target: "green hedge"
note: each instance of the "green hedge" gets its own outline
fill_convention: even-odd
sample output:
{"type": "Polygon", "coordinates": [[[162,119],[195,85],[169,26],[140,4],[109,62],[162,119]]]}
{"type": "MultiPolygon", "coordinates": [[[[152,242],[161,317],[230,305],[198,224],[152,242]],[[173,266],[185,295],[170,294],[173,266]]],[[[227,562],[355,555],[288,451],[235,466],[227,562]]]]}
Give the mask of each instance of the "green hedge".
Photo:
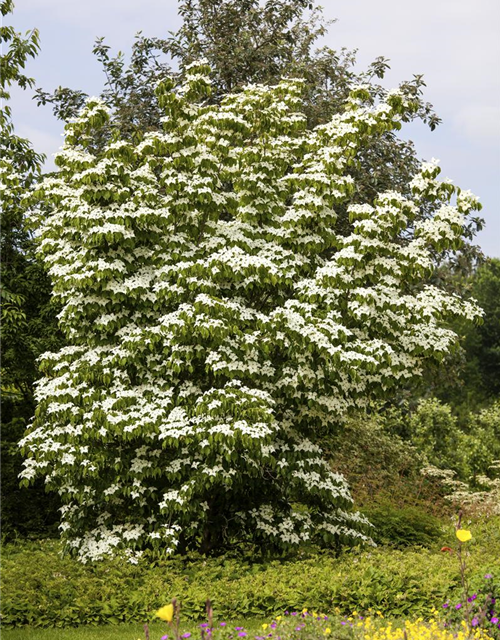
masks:
{"type": "MultiPolygon", "coordinates": [[[[332,611],[336,606],[344,613],[372,608],[395,617],[414,617],[428,614],[433,606],[439,606],[458,586],[456,559],[449,554],[439,552],[440,545],[433,549],[380,549],[346,552],[339,559],[328,553],[304,553],[302,557],[261,562],[248,557],[244,559],[225,558],[205,559],[200,557],[178,558],[155,564],[144,563],[135,566],[117,560],[86,566],[58,555],[59,545],[52,541],[6,546],[3,552],[2,590],[3,594],[2,613],[4,627],[28,625],[44,627],[143,621],[152,619],[155,610],[175,596],[181,600],[184,618],[202,618],[206,598],[211,597],[217,615],[227,618],[260,617],[306,606],[312,610],[332,611]]],[[[493,573],[495,581],[500,581],[500,518],[481,530],[474,528],[470,564],[473,571],[472,588],[486,572],[493,573]]],[[[452,544],[452,537],[441,544],[452,544]]]]}

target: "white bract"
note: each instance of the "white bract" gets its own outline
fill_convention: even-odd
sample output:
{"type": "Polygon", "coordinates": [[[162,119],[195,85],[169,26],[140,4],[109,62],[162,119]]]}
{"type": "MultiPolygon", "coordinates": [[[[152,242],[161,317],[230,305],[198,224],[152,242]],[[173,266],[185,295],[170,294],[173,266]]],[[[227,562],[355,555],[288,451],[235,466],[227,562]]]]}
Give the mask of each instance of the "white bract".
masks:
{"type": "Polygon", "coordinates": [[[473,319],[480,313],[475,305],[428,284],[435,252],[459,247],[465,216],[478,205],[475,197],[439,180],[436,162],[425,164],[413,183],[412,200],[397,192],[380,193],[373,202],[359,202],[353,172],[360,152],[375,137],[400,127],[400,120],[414,108],[397,90],[382,105],[364,106],[362,87],[346,103],[345,112],[310,132],[300,111],[302,82],[290,79],[274,87],[250,86],[212,106],[203,101],[209,90],[209,68],[195,65],[181,92],[160,84],[157,92],[165,109],[164,132],[147,133],[139,143],[114,140],[98,158],[92,152],[92,140],[109,116],[103,102],[91,98],[79,118],[67,126],[65,145],[56,159],[61,172],[40,184],[36,196],[42,204],[40,251],[52,276],[55,294],[63,307],[59,319],[70,346],[42,357],[36,418],[21,444],[26,454],[25,482],[40,473],[63,500],[61,534],[85,562],[124,550],[133,562],[142,548],[152,546],[169,551],[197,547],[207,550],[232,538],[285,547],[320,538],[328,542],[370,541],[366,520],[351,509],[352,500],[344,478],[332,470],[314,441],[316,434],[341,423],[350,412],[365,408],[374,398],[419,375],[425,360],[442,358],[457,340],[447,321],[457,315],[473,319]],[[350,217],[350,234],[339,235],[337,216],[350,217]]]}

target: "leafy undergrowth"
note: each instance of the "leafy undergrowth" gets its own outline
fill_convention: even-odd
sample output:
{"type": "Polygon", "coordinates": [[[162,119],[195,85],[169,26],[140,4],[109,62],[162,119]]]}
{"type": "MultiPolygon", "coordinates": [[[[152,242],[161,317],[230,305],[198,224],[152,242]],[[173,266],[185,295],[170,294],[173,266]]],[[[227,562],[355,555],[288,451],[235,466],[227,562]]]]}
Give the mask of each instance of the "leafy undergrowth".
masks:
{"type": "MultiPolygon", "coordinates": [[[[139,565],[131,565],[117,559],[92,565],[82,565],[68,557],[60,558],[58,542],[50,541],[6,545],[3,552],[2,591],[2,612],[3,628],[26,625],[37,627],[63,627],[151,621],[157,609],[174,596],[182,601],[183,620],[200,620],[204,617],[206,597],[211,598],[218,619],[263,619],[290,610],[301,610],[304,606],[312,610],[334,612],[336,607],[342,616],[356,610],[366,612],[371,608],[393,618],[412,619],[429,616],[433,607],[459,596],[459,578],[455,558],[450,554],[440,552],[441,545],[452,544],[453,532],[451,527],[446,538],[430,549],[418,548],[396,549],[388,547],[347,551],[337,558],[331,553],[311,550],[287,559],[261,560],[253,556],[209,558],[194,555],[157,562],[142,561],[139,565]]],[[[487,523],[474,526],[474,537],[470,545],[470,586],[473,591],[486,573],[492,574],[497,592],[500,579],[500,518],[493,518],[487,523]]]]}

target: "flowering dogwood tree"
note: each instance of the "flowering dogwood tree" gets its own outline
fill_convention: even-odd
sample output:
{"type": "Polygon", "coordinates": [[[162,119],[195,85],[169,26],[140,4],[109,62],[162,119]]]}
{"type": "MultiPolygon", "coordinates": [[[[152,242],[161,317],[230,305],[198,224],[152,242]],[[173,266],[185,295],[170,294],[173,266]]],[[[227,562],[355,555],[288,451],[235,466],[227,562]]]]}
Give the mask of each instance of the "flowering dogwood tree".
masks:
{"type": "Polygon", "coordinates": [[[69,546],[86,562],[123,550],[133,562],[145,547],[153,546],[169,552],[195,547],[208,551],[231,539],[284,546],[312,540],[369,541],[366,519],[351,509],[352,499],[343,477],[332,471],[314,440],[316,432],[341,423],[350,411],[363,409],[374,397],[419,374],[425,359],[440,359],[457,340],[446,321],[456,315],[472,319],[480,314],[476,306],[426,283],[433,267],[433,251],[459,247],[465,216],[479,206],[474,196],[437,179],[439,169],[434,161],[423,165],[409,200],[396,192],[380,193],[373,202],[358,202],[356,185],[350,174],[360,152],[373,138],[398,127],[415,106],[399,92],[390,92],[383,104],[373,104],[364,86],[353,91],[341,114],[310,132],[300,111],[302,82],[290,80],[273,87],[250,86],[212,106],[203,100],[210,93],[209,70],[202,62],[190,67],[183,90],[175,93],[165,81],[157,90],[165,111],[164,132],[147,133],[138,145],[117,139],[96,155],[91,144],[109,115],[102,101],[90,98],[81,115],[67,126],[65,144],[56,159],[61,172],[44,180],[35,195],[42,207],[40,248],[63,309],[59,318],[70,345],[42,357],[36,418],[21,444],[27,456],[24,477],[26,483],[40,473],[63,500],[61,531],[69,546]],[[336,230],[337,211],[348,209],[352,230],[342,237],[336,230]]]}

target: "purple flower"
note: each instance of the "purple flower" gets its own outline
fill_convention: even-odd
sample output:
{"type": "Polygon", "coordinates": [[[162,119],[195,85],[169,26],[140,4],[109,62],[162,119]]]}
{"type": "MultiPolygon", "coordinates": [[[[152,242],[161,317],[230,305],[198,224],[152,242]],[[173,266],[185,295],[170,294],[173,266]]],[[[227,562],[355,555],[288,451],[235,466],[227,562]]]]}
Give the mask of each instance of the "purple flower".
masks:
{"type": "Polygon", "coordinates": [[[293,616],[297,616],[297,612],[292,612],[291,616],[292,615],[293,616]]]}
{"type": "Polygon", "coordinates": [[[207,628],[209,626],[208,623],[203,623],[199,625],[201,628],[207,628]]]}
{"type": "Polygon", "coordinates": [[[493,575],[492,577],[492,574],[488,573],[484,575],[484,579],[492,579],[493,575]]]}
{"type": "Polygon", "coordinates": [[[449,603],[445,603],[441,606],[444,608],[448,608],[449,607],[449,603]]]}
{"type": "Polygon", "coordinates": [[[168,640],[168,635],[163,635],[161,638],[161,640],[168,640]]]}
{"type": "Polygon", "coordinates": [[[479,622],[479,619],[476,617],[474,617],[471,622],[471,625],[474,627],[478,626],[479,622]]]}
{"type": "Polygon", "coordinates": [[[296,627],[295,628],[296,631],[300,631],[302,627],[298,626],[296,627]]]}
{"type": "Polygon", "coordinates": [[[274,621],[270,626],[272,629],[276,629],[277,625],[274,621]]]}
{"type": "Polygon", "coordinates": [[[187,632],[183,634],[182,633],[181,638],[189,638],[191,637],[191,633],[187,632]]]}
{"type": "Polygon", "coordinates": [[[494,617],[491,619],[491,623],[493,624],[497,624],[499,620],[498,617],[494,617]]]}
{"type": "Polygon", "coordinates": [[[242,627],[235,627],[236,632],[237,631],[241,631],[245,629],[242,627]]]}
{"type": "Polygon", "coordinates": [[[225,627],[226,626],[226,622],[221,622],[220,625],[221,627],[225,627]]]}
{"type": "Polygon", "coordinates": [[[457,609],[457,610],[461,608],[463,606],[461,605],[463,604],[459,603],[455,605],[455,609],[457,609]]]}
{"type": "Polygon", "coordinates": [[[474,595],[470,597],[466,600],[470,603],[474,601],[477,597],[477,594],[472,594],[474,595]]]}
{"type": "Polygon", "coordinates": [[[248,634],[244,631],[240,631],[238,634],[239,637],[246,637],[247,635],[248,634]]]}

